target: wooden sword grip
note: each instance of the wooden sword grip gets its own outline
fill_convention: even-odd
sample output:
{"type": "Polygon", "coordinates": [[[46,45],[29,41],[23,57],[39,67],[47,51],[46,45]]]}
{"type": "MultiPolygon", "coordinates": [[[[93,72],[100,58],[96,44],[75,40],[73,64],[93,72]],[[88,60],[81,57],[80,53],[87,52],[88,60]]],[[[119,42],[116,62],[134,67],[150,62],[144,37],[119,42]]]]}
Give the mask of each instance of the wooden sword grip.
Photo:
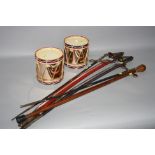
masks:
{"type": "Polygon", "coordinates": [[[136,72],[144,72],[146,70],[146,66],[143,64],[140,65],[136,67],[136,72]]]}

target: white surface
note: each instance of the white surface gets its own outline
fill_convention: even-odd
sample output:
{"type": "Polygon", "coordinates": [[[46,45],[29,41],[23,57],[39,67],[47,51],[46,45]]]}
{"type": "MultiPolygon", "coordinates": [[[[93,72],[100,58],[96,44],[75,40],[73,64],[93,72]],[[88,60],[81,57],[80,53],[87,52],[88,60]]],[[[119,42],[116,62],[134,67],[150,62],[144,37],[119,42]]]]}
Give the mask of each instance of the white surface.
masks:
{"type": "Polygon", "coordinates": [[[154,85],[155,73],[155,27],[0,27],[0,70],[1,74],[0,79],[0,85],[1,89],[0,96],[1,100],[0,105],[0,128],[17,128],[16,122],[11,122],[10,120],[13,116],[21,111],[19,105],[42,98],[47,95],[68,80],[77,74],[81,70],[74,70],[65,67],[65,79],[60,84],[48,86],[45,86],[37,82],[35,76],[35,71],[34,54],[35,50],[41,47],[52,46],[60,48],[63,48],[63,40],[66,36],[75,34],[84,35],[88,37],[90,41],[90,53],[89,58],[97,58],[109,51],[115,52],[122,51],[126,52],[126,55],[131,55],[135,58],[133,62],[128,65],[131,68],[143,63],[147,65],[147,72],[140,74],[138,78],[129,77],[118,82],[112,84],[102,89],[96,91],[56,108],[31,126],[30,128],[155,128],[155,105],[154,101],[155,97],[154,93],[155,91],[154,85]]]}

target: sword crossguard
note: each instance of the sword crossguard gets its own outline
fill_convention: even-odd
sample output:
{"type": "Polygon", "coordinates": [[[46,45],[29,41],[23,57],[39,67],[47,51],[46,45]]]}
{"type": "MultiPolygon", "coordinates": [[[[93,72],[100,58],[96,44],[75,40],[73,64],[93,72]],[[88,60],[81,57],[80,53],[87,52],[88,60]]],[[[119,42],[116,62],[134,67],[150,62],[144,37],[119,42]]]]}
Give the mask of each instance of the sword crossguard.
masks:
{"type": "Polygon", "coordinates": [[[134,59],[132,56],[123,56],[119,58],[118,61],[120,63],[124,65],[125,67],[126,65],[126,64],[134,59]]]}
{"type": "Polygon", "coordinates": [[[131,73],[128,75],[135,77],[133,78],[137,78],[139,76],[135,73],[131,73]]]}
{"type": "Polygon", "coordinates": [[[134,78],[138,77],[139,76],[135,73],[133,74],[132,74],[134,78]]]}

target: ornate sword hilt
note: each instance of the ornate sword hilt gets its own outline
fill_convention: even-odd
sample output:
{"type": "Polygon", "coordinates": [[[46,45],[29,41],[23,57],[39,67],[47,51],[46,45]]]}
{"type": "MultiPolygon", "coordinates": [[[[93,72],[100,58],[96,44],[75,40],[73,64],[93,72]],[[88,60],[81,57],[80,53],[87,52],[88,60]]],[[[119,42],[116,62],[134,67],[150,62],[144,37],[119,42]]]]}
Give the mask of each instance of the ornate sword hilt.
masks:
{"type": "Polygon", "coordinates": [[[95,59],[91,59],[88,61],[92,63],[97,62],[102,62],[106,59],[104,58],[109,58],[113,60],[111,61],[115,61],[113,62],[118,61],[119,61],[120,58],[121,60],[122,56],[123,58],[124,52],[119,52],[115,53],[109,52],[103,55],[103,56],[96,60],[95,59]]]}
{"type": "MultiPolygon", "coordinates": [[[[131,56],[124,56],[119,59],[119,63],[122,64],[122,68],[126,70],[124,71],[128,71],[129,70],[126,66],[127,63],[133,60],[133,57],[131,56]]],[[[133,77],[137,77],[139,76],[135,73],[131,73],[131,74],[133,77]]]]}

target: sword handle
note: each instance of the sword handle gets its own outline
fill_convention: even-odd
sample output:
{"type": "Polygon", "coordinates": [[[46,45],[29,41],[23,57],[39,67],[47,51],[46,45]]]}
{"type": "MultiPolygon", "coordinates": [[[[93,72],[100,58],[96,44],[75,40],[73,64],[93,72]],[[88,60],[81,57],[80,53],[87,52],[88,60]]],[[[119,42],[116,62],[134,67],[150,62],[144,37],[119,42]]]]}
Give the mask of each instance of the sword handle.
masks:
{"type": "Polygon", "coordinates": [[[146,70],[146,66],[143,64],[139,65],[139,66],[135,68],[136,72],[144,72],[146,70]]]}

